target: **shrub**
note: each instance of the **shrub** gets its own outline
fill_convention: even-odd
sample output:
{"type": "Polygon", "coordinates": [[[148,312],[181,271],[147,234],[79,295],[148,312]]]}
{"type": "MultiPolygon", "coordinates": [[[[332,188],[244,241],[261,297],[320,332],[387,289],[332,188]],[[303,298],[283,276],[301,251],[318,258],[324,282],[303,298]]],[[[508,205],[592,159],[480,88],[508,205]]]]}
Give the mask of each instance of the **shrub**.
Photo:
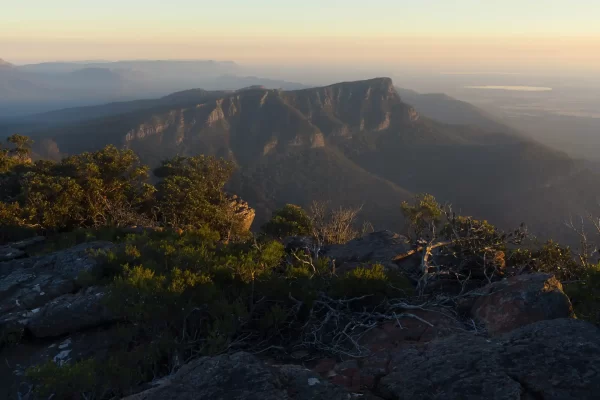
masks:
{"type": "Polygon", "coordinates": [[[53,361],[49,361],[44,364],[32,367],[26,371],[26,376],[34,385],[36,394],[45,398],[72,399],[74,400],[79,398],[83,395],[92,395],[98,393],[98,370],[96,361],[92,359],[88,359],[71,364],[59,365],[53,361]]]}
{"type": "Polygon", "coordinates": [[[303,236],[310,235],[312,231],[312,222],[305,210],[298,206],[290,204],[287,204],[282,208],[274,212],[270,220],[261,228],[263,233],[276,238],[282,238],[290,236],[303,236]]]}

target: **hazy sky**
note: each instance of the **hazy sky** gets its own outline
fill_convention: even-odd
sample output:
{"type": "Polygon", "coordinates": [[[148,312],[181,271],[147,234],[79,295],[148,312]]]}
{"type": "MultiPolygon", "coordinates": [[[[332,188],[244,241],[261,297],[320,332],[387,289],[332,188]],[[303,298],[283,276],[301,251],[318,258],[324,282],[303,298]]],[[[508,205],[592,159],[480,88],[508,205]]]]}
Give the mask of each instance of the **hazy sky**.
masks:
{"type": "Polygon", "coordinates": [[[465,69],[510,70],[541,68],[600,70],[600,0],[594,0],[342,0],[306,0],[293,2],[284,0],[221,1],[189,0],[18,0],[2,3],[0,18],[0,58],[19,63],[48,60],[119,59],[146,58],[227,59],[247,63],[272,63],[289,64],[325,62],[331,64],[354,62],[359,65],[382,64],[457,70],[465,69]]]}

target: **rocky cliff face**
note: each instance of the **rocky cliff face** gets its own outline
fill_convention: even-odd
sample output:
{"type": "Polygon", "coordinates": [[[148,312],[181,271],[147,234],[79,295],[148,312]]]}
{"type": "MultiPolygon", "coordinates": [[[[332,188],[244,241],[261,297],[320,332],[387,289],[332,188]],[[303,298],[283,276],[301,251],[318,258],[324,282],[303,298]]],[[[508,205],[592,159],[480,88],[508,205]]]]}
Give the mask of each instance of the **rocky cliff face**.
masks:
{"type": "Polygon", "coordinates": [[[192,105],[157,114],[129,130],[124,137],[124,143],[131,148],[140,147],[140,142],[148,139],[168,148],[192,148],[215,153],[229,149],[241,155],[237,158],[252,160],[268,153],[285,151],[291,148],[317,148],[326,146],[328,137],[351,137],[355,133],[378,132],[418,120],[418,115],[413,108],[402,103],[389,78],[378,78],[366,81],[342,83],[325,87],[294,91],[267,90],[261,87],[252,87],[214,98],[200,96],[192,105]]]}
{"type": "Polygon", "coordinates": [[[341,136],[348,136],[353,132],[381,131],[403,123],[416,121],[418,116],[412,107],[402,103],[393,86],[392,80],[388,78],[378,78],[364,81],[341,83],[325,87],[288,92],[282,94],[286,102],[297,109],[315,125],[319,127],[326,135],[341,136]]]}

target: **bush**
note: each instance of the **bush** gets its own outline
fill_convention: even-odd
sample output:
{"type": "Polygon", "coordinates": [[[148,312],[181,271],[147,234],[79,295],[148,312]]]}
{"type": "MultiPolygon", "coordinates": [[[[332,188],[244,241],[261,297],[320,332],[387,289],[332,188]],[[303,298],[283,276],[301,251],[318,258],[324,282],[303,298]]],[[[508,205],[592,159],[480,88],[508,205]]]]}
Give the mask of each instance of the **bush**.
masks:
{"type": "Polygon", "coordinates": [[[34,384],[36,394],[45,398],[72,399],[74,400],[79,398],[83,395],[91,395],[99,393],[98,382],[98,368],[95,360],[90,359],[71,364],[59,365],[53,361],[49,361],[44,364],[30,368],[26,372],[27,378],[34,384]]]}
{"type": "Polygon", "coordinates": [[[99,229],[105,227],[119,228],[135,226],[154,227],[159,224],[171,228],[193,230],[206,228],[218,232],[224,239],[239,239],[247,233],[244,216],[238,213],[223,189],[233,170],[233,165],[229,162],[211,157],[178,157],[164,161],[155,173],[160,180],[155,186],[149,183],[149,167],[141,164],[138,157],[130,150],[122,150],[110,145],[101,150],[67,157],[57,162],[49,161],[38,161],[32,164],[28,158],[29,140],[19,136],[12,139],[14,149],[0,149],[0,225],[4,228],[0,233],[7,240],[20,237],[22,228],[32,228],[39,233],[52,234],[83,228],[99,229]]]}
{"type": "Polygon", "coordinates": [[[570,298],[573,304],[575,312],[578,318],[587,320],[600,326],[600,263],[596,264],[590,264],[581,275],[579,280],[564,284],[565,291],[570,298]]]}
{"type": "Polygon", "coordinates": [[[290,236],[306,236],[312,234],[312,225],[311,220],[305,210],[298,206],[290,204],[287,204],[282,208],[274,212],[272,218],[262,228],[262,232],[270,236],[277,238],[282,238],[290,236]]]}

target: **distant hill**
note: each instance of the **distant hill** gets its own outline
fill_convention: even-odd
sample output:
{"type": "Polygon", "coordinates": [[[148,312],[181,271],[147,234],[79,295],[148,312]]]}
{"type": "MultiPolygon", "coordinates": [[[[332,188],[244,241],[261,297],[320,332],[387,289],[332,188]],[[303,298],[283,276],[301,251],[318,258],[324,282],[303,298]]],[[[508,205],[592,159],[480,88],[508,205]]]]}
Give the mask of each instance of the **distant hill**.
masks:
{"type": "MultiPolygon", "coordinates": [[[[31,135],[37,140],[52,139],[62,153],[76,153],[99,148],[110,143],[133,149],[147,162],[154,165],[166,157],[177,155],[212,154],[230,159],[238,165],[238,173],[229,185],[257,209],[257,224],[265,220],[273,209],[289,202],[306,206],[313,200],[330,200],[335,204],[363,206],[363,216],[382,228],[398,229],[401,225],[399,205],[415,193],[430,192],[443,202],[450,202],[463,213],[486,218],[508,229],[524,221],[536,232],[560,235],[569,216],[580,214],[594,206],[600,190],[596,188],[597,176],[564,154],[517,135],[499,124],[465,125],[469,113],[458,119],[462,125],[445,124],[423,116],[401,99],[389,78],[377,78],[371,80],[341,83],[323,87],[289,91],[257,87],[234,91],[189,90],[157,99],[61,111],[63,118],[69,114],[72,122],[48,129],[38,129],[31,135]]],[[[465,106],[463,110],[470,110],[473,123],[477,111],[465,106]]],[[[454,99],[442,99],[453,104],[454,99]]],[[[43,116],[37,121],[43,125],[43,116]]]]}

